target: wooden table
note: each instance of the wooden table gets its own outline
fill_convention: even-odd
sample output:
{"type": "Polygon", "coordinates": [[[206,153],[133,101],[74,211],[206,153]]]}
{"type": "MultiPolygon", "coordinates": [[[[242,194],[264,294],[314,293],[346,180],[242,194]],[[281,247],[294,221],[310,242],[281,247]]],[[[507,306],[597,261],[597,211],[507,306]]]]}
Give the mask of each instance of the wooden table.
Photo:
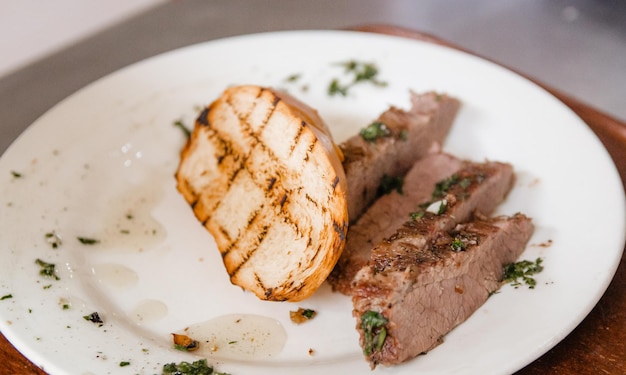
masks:
{"type": "MultiPolygon", "coordinates": [[[[573,374],[626,374],[626,255],[623,255],[614,279],[597,305],[580,325],[560,343],[541,357],[518,372],[519,375],[544,374],[568,375],[573,374]]],[[[619,121],[567,95],[535,81],[572,109],[590,126],[606,147],[616,165],[624,185],[626,187],[626,124],[619,121]]],[[[0,374],[46,374],[21,355],[4,337],[0,334],[0,374]]],[[[362,25],[350,29],[366,32],[372,32],[400,36],[435,43],[462,50],[460,46],[455,46],[434,36],[413,30],[386,25],[362,25]]]]}

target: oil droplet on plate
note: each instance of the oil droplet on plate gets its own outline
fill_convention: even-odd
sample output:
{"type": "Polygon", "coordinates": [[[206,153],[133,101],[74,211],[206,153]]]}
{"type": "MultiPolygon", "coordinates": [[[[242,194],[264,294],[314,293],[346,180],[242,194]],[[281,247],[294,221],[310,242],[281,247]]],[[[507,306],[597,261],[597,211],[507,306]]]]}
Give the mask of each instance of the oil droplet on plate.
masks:
{"type": "Polygon", "coordinates": [[[163,180],[160,174],[141,180],[138,184],[123,186],[117,193],[113,192],[107,200],[102,217],[103,232],[96,234],[101,241],[100,249],[140,252],[155,248],[159,244],[163,242],[167,234],[163,225],[153,216],[153,212],[160,203],[163,197],[163,180]]]}
{"type": "Polygon", "coordinates": [[[152,299],[147,299],[139,302],[128,315],[129,318],[138,325],[142,325],[142,324],[156,321],[166,316],[169,310],[166,304],[160,301],[152,299]]]}
{"type": "Polygon", "coordinates": [[[287,337],[286,331],[280,322],[272,318],[251,314],[230,314],[215,318],[205,322],[189,326],[179,333],[186,335],[200,343],[200,347],[194,354],[220,359],[255,360],[273,357],[280,353],[284,347],[287,337]]]}
{"type": "Polygon", "coordinates": [[[118,288],[129,288],[138,284],[138,274],[131,269],[121,264],[109,263],[105,263],[103,264],[97,264],[92,267],[92,272],[99,282],[106,285],[118,288]]]}

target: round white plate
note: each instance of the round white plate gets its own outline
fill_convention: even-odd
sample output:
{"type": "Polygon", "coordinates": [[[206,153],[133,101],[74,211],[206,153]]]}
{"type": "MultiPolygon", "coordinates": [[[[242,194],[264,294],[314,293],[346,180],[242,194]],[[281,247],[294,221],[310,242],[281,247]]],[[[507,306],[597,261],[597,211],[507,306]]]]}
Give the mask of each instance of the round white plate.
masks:
{"type": "Polygon", "coordinates": [[[589,313],[609,284],[619,262],[624,243],[625,222],[624,193],[616,170],[603,146],[584,123],[563,104],[532,83],[496,65],[458,51],[406,39],[362,33],[331,31],[299,31],[261,34],[212,41],[163,54],[128,67],[95,82],[55,106],[19,137],[0,159],[0,297],[0,330],[23,354],[50,373],[139,374],[160,373],[164,363],[196,360],[200,357],[173,349],[171,334],[192,325],[220,328],[218,350],[201,352],[218,370],[235,374],[273,374],[370,373],[360,351],[350,299],[323,286],[312,298],[297,304],[264,302],[230,284],[211,236],[200,225],[175,188],[174,174],[185,135],[172,123],[179,120],[191,128],[199,107],[215,100],[228,85],[251,83],[283,88],[320,111],[338,142],[358,131],[389,106],[409,107],[409,90],[447,92],[464,103],[444,149],[466,159],[510,161],[519,173],[515,188],[498,213],[523,212],[534,218],[537,229],[522,259],[544,258],[545,271],[538,275],[536,289],[504,287],[464,323],[446,336],[444,343],[426,355],[392,368],[379,367],[374,372],[396,374],[466,374],[511,373],[529,363],[560,341],[589,313]],[[376,63],[386,87],[362,83],[350,89],[347,97],[328,95],[327,88],[333,78],[348,79],[339,63],[351,60],[376,63]],[[231,318],[240,313],[252,326],[239,337],[226,324],[205,322],[221,317],[231,318]],[[304,325],[294,325],[288,313],[300,307],[316,309],[318,316],[304,325]],[[36,259],[55,264],[59,280],[42,277],[36,259]],[[100,326],[82,318],[97,311],[105,322],[100,326]],[[281,344],[280,333],[287,334],[283,350],[273,350],[271,344],[281,344]],[[97,244],[82,244],[77,237],[97,239],[97,244]]]}

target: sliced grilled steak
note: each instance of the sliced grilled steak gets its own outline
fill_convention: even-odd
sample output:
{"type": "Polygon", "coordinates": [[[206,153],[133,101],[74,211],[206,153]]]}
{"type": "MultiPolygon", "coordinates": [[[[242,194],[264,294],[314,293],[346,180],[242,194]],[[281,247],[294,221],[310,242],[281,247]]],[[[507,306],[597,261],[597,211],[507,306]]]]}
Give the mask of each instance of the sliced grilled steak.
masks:
{"type": "Polygon", "coordinates": [[[514,180],[513,168],[510,164],[497,162],[474,163],[467,161],[462,169],[437,184],[433,193],[431,201],[423,204],[410,215],[416,220],[408,221],[402,226],[387,240],[380,243],[371,250],[371,263],[378,272],[390,267],[397,269],[402,269],[414,263],[416,254],[420,254],[418,250],[422,248],[441,231],[451,230],[457,224],[470,220],[474,211],[486,215],[490,214],[504,199],[512,187],[514,180]]]}
{"type": "Polygon", "coordinates": [[[421,246],[435,236],[438,231],[451,229],[458,223],[469,220],[475,211],[489,215],[505,197],[512,187],[514,180],[513,168],[510,164],[495,162],[476,163],[456,160],[449,156],[441,155],[437,157],[430,156],[418,162],[407,177],[403,189],[406,195],[392,194],[381,197],[366,212],[358,222],[349,227],[346,245],[340,258],[328,280],[335,290],[345,294],[351,294],[352,280],[360,268],[371,262],[378,271],[396,263],[411,262],[414,248],[421,246]],[[420,218],[419,233],[415,233],[414,223],[406,218],[410,214],[420,218]],[[440,215],[438,211],[432,213],[427,206],[434,206],[438,209],[445,199],[445,210],[440,215]],[[425,202],[420,209],[417,204],[425,202]],[[383,240],[390,237],[390,241],[383,240]]]}
{"type": "Polygon", "coordinates": [[[429,200],[437,182],[451,175],[460,169],[463,165],[462,161],[451,155],[443,153],[432,153],[416,162],[404,178],[402,186],[402,193],[394,190],[376,200],[359,219],[356,223],[349,227],[346,244],[340,259],[328,279],[334,290],[347,295],[351,294],[351,283],[358,270],[367,264],[370,258],[371,249],[385,238],[391,236],[408,218],[410,213],[416,209],[416,203],[423,202],[429,200]]]}
{"type": "Polygon", "coordinates": [[[381,114],[375,122],[368,127],[368,135],[356,135],[339,145],[345,157],[343,165],[348,182],[348,210],[350,221],[354,223],[377,196],[377,190],[384,175],[392,177],[403,176],[410,169],[414,162],[428,153],[434,143],[441,144],[449,131],[460,105],[458,99],[430,92],[422,94],[411,93],[412,108],[408,111],[393,107],[381,114]]]}
{"type": "Polygon", "coordinates": [[[404,263],[403,268],[389,267],[383,271],[378,271],[372,266],[364,268],[356,275],[353,297],[354,308],[353,313],[357,320],[357,329],[360,334],[360,341],[367,359],[374,368],[377,364],[391,365],[400,363],[430,350],[442,342],[443,336],[470,316],[501,284],[504,265],[514,262],[523,251],[534,229],[532,221],[521,213],[514,216],[480,220],[458,225],[452,232],[440,232],[440,235],[415,251],[412,264],[404,263]]]}

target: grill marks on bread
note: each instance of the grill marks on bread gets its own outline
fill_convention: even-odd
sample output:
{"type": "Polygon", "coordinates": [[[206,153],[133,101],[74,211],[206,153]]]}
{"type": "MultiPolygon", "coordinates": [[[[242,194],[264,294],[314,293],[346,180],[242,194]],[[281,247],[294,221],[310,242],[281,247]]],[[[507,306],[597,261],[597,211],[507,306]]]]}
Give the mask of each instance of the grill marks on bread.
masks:
{"type": "Polygon", "coordinates": [[[323,282],[340,254],[347,227],[347,213],[343,171],[333,166],[340,165],[337,153],[326,150],[308,120],[310,116],[300,116],[301,112],[293,107],[293,98],[288,104],[274,91],[254,86],[240,86],[226,91],[223,96],[201,113],[188,143],[182,152],[181,163],[177,172],[178,188],[193,208],[194,213],[203,225],[213,234],[232,282],[254,292],[259,298],[274,300],[296,300],[305,298],[323,282]]]}

